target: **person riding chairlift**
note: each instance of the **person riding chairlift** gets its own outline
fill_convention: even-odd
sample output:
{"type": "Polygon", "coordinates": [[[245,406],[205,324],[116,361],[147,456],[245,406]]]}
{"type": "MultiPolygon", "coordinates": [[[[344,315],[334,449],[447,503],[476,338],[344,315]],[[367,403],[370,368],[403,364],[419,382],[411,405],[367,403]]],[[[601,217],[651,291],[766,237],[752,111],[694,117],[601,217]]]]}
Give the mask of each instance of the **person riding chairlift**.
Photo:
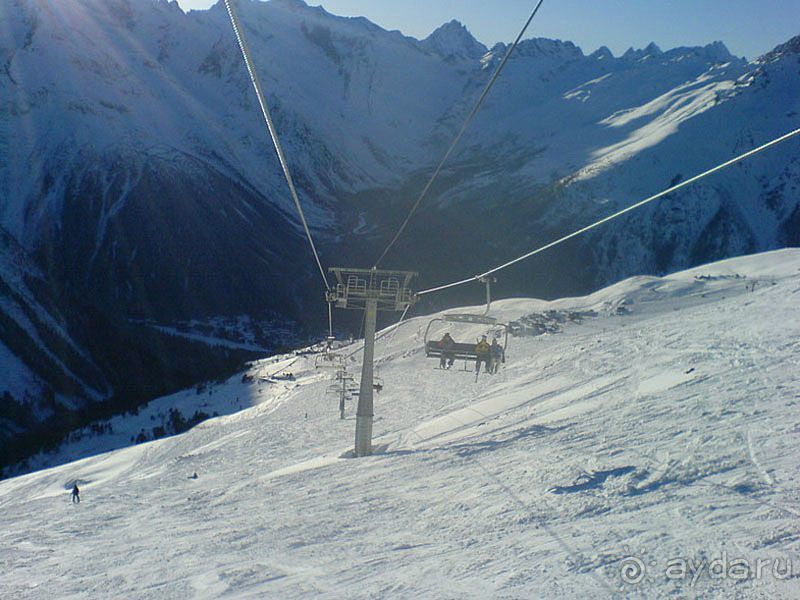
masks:
{"type": "Polygon", "coordinates": [[[491,357],[490,352],[490,346],[487,340],[487,336],[483,335],[480,341],[476,344],[475,351],[477,356],[475,369],[476,375],[480,372],[480,366],[482,362],[486,365],[486,371],[490,372],[491,357]]]}
{"type": "Polygon", "coordinates": [[[455,359],[455,355],[453,351],[455,344],[455,342],[449,333],[445,333],[442,339],[438,342],[438,346],[443,350],[440,357],[440,369],[448,369],[453,366],[455,359]]]}
{"type": "Polygon", "coordinates": [[[493,374],[497,374],[500,362],[505,362],[504,349],[498,342],[497,338],[495,336],[490,347],[490,354],[491,362],[489,366],[489,371],[493,374]]]}

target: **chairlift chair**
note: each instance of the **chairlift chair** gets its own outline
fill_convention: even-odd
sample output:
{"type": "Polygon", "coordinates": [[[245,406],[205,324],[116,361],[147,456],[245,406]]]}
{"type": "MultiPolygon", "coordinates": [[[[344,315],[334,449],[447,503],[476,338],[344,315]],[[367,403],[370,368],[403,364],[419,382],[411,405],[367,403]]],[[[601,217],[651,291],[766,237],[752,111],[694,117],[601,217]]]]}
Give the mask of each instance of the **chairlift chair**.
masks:
{"type": "MultiPolygon", "coordinates": [[[[497,280],[493,277],[485,276],[478,280],[486,285],[486,304],[483,314],[463,313],[454,313],[446,314],[440,318],[436,318],[430,321],[425,331],[424,342],[426,357],[434,358],[441,358],[443,351],[438,345],[438,340],[430,340],[430,333],[432,326],[437,322],[489,325],[493,328],[501,328],[499,333],[503,338],[502,347],[504,356],[508,345],[508,324],[498,323],[496,318],[488,316],[491,306],[491,284],[497,280]]],[[[464,370],[467,370],[467,360],[477,360],[477,354],[475,350],[476,344],[456,342],[451,353],[457,359],[464,359],[464,370]]],[[[493,336],[498,337],[496,329],[493,336]]]]}
{"type": "Polygon", "coordinates": [[[340,354],[330,352],[326,353],[317,354],[315,358],[315,369],[330,368],[342,369],[345,363],[344,358],[345,357],[340,354]]]}
{"type": "Polygon", "coordinates": [[[346,388],[342,394],[342,384],[335,384],[333,385],[329,385],[326,389],[326,395],[333,396],[338,400],[338,404],[340,419],[345,419],[345,401],[351,398],[346,388]]]}
{"type": "MultiPolygon", "coordinates": [[[[473,324],[489,325],[495,337],[502,338],[502,345],[504,356],[508,345],[508,325],[504,323],[498,323],[496,318],[481,315],[453,313],[433,319],[429,322],[424,335],[424,346],[426,357],[431,358],[441,358],[443,351],[438,345],[439,339],[431,339],[431,330],[436,323],[473,324]]],[[[464,370],[467,370],[467,362],[477,360],[476,343],[470,343],[456,342],[451,352],[454,358],[464,360],[464,370]]]]}

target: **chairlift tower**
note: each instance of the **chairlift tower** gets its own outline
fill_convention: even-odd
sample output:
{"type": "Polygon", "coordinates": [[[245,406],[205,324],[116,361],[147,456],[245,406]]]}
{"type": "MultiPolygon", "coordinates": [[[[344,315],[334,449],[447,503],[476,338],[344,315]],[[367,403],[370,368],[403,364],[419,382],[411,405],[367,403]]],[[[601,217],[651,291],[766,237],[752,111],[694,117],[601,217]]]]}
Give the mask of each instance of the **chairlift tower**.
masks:
{"type": "Polygon", "coordinates": [[[340,419],[344,421],[345,415],[345,402],[348,397],[348,395],[355,391],[351,386],[354,381],[354,377],[348,374],[344,367],[336,373],[336,379],[340,384],[338,391],[339,395],[339,407],[340,419]]]}
{"type": "Polygon", "coordinates": [[[409,286],[412,278],[418,273],[407,271],[341,268],[336,267],[328,269],[337,279],[336,287],[329,291],[327,297],[328,302],[338,308],[365,311],[365,341],[357,413],[354,453],[358,457],[367,456],[372,453],[373,397],[373,370],[375,331],[378,311],[404,311],[415,302],[415,297],[409,286]]]}

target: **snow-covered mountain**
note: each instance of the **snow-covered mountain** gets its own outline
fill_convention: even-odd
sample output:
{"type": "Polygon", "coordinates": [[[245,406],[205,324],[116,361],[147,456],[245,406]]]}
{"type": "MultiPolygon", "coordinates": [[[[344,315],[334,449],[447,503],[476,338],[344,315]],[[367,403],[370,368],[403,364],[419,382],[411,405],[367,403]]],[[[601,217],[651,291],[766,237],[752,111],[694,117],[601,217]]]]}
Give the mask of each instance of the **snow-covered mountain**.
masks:
{"type": "MultiPolygon", "coordinates": [[[[0,223],[41,278],[70,331],[101,332],[112,321],[118,331],[99,348],[97,334],[73,343],[99,368],[113,392],[141,379],[126,368],[153,364],[159,390],[205,369],[205,360],[168,368],[175,352],[172,341],[152,336],[153,326],[198,341],[222,321],[267,323],[272,336],[258,346],[276,347],[319,327],[324,317],[321,286],[260,115],[223,4],[187,14],[167,0],[7,0],[0,7],[0,223]],[[136,360],[114,348],[131,346],[136,338],[136,360]]],[[[522,41],[429,198],[385,263],[421,271],[420,286],[472,274],[661,189],[798,125],[800,110],[798,38],[751,62],[731,56],[722,43],[663,51],[653,44],[615,57],[604,47],[588,55],[569,41],[533,39],[522,41]]],[[[342,18],[298,0],[240,1],[242,22],[325,264],[372,265],[505,52],[504,43],[488,49],[455,20],[421,41],[382,29],[362,18],[342,18]]],[[[573,295],[639,272],[661,274],[712,259],[800,243],[798,141],[793,141],[549,254],[510,270],[496,288],[502,294],[573,295]]],[[[3,339],[14,381],[21,382],[32,365],[3,339]]],[[[431,299],[430,309],[467,298],[475,289],[431,299]]],[[[230,339],[218,359],[230,366],[230,339]]],[[[31,384],[27,396],[39,397],[42,383],[31,384]]],[[[245,331],[233,343],[241,346],[254,335],[245,331]]],[[[17,399],[25,390],[1,383],[17,399]]],[[[14,294],[27,298],[25,289],[10,286],[14,294]]],[[[153,392],[146,384],[133,395],[153,392]]]]}
{"type": "Polygon", "coordinates": [[[39,270],[29,262],[25,252],[8,233],[0,229],[0,372],[2,376],[2,399],[0,405],[0,464],[8,464],[13,457],[8,446],[9,440],[29,431],[39,423],[51,419],[63,418],[69,411],[85,408],[88,402],[103,400],[110,395],[110,386],[101,369],[95,364],[85,346],[76,340],[39,270]]]}
{"type": "Polygon", "coordinates": [[[452,20],[439,28],[421,42],[419,46],[428,52],[439,56],[449,62],[467,61],[473,64],[483,58],[488,49],[473,37],[463,24],[456,20],[452,20]]]}
{"type": "Polygon", "coordinates": [[[163,332],[151,327],[137,327],[101,310],[89,302],[72,304],[54,292],[50,283],[8,232],[0,230],[0,467],[14,463],[44,448],[53,449],[71,431],[103,416],[134,408],[145,399],[183,388],[197,381],[230,373],[245,361],[275,349],[274,345],[258,350],[247,346],[235,345],[214,349],[209,342],[201,343],[173,332],[163,332]]]}
{"type": "MultiPolygon", "coordinates": [[[[258,362],[246,373],[204,390],[192,390],[151,403],[136,416],[115,417],[101,435],[88,436],[62,447],[55,460],[83,455],[83,460],[0,482],[0,596],[36,599],[57,597],[336,598],[616,598],[796,598],[798,569],[798,452],[800,383],[795,376],[799,346],[800,251],[793,249],[724,261],[662,278],[635,277],[588,296],[549,302],[521,298],[493,304],[493,314],[526,335],[511,338],[502,370],[475,380],[472,370],[439,370],[424,356],[423,339],[430,317],[413,317],[378,342],[376,357],[384,389],[375,398],[375,456],[355,460],[344,458],[353,441],[354,405],[348,402],[345,421],[338,418],[337,399],[325,392],[333,382],[331,370],[315,369],[315,355],[289,355],[258,362]],[[179,410],[223,413],[180,435],[105,453],[179,410]],[[82,503],[73,506],[68,495],[74,483],[80,486],[82,503]]],[[[486,331],[479,326],[449,324],[456,339],[467,341],[486,331]]],[[[357,374],[358,354],[347,368],[357,374]]]]}
{"type": "MultiPolygon", "coordinates": [[[[430,285],[479,272],[592,222],[795,128],[800,124],[800,57],[795,39],[752,63],[731,56],[720,42],[701,48],[678,48],[663,53],[655,45],[615,58],[602,50],[586,56],[572,44],[548,40],[530,40],[522,43],[463,141],[464,149],[452,162],[425,210],[412,223],[387,263],[400,267],[404,260],[416,264],[430,285]]],[[[551,294],[583,292],[641,271],[662,274],[706,261],[761,250],[800,243],[800,141],[794,141],[684,190],[651,207],[629,215],[558,252],[531,261],[506,278],[509,292],[551,294]]],[[[425,171],[395,197],[420,189],[429,171],[425,171]]],[[[490,62],[500,58],[505,49],[499,46],[483,59],[490,62]]],[[[453,130],[468,108],[451,111],[453,130]]],[[[386,244],[385,234],[376,245],[386,244]]]]}
{"type": "MultiPolygon", "coordinates": [[[[73,0],[61,2],[21,0],[6,7],[3,19],[14,36],[3,40],[5,62],[3,123],[14,142],[0,176],[5,201],[0,209],[0,221],[31,252],[39,254],[49,276],[65,285],[80,285],[139,315],[167,318],[276,309],[298,315],[297,295],[307,296],[301,240],[291,222],[296,218],[262,124],[223,8],[186,16],[174,3],[127,0],[73,0]],[[270,283],[288,272],[300,273],[281,287],[270,283]]],[[[416,73],[429,73],[419,84],[457,96],[444,65],[436,72],[437,59],[425,55],[399,35],[370,46],[375,28],[356,20],[345,24],[347,54],[339,55],[330,31],[317,24],[332,18],[294,2],[244,5],[242,17],[251,32],[253,51],[260,57],[281,57],[263,63],[271,100],[280,99],[273,107],[313,223],[320,227],[330,223],[334,192],[363,184],[388,170],[392,155],[376,157],[384,137],[399,127],[388,122],[387,102],[397,99],[416,73]],[[387,56],[405,62],[407,75],[382,82],[387,56]],[[367,122],[360,117],[371,112],[382,115],[367,122]],[[359,132],[341,125],[363,122],[359,132]],[[283,84],[296,90],[284,97],[283,84]]],[[[396,108],[418,118],[439,108],[414,98],[396,108]]],[[[410,155],[421,140],[401,132],[396,141],[410,155]]]]}
{"type": "MultiPolygon", "coordinates": [[[[244,315],[269,323],[274,336],[259,345],[273,350],[304,334],[300,331],[282,333],[285,327],[300,329],[308,298],[317,299],[323,290],[306,264],[306,248],[270,142],[265,135],[223,6],[186,16],[173,2],[74,0],[63,2],[18,0],[0,6],[0,80],[0,223],[39,269],[51,293],[79,329],[90,329],[107,361],[104,367],[116,371],[114,393],[125,387],[153,389],[132,366],[148,364],[156,387],[170,386],[190,372],[196,381],[215,376],[201,369],[204,359],[172,369],[176,343],[149,331],[151,322],[176,330],[176,322],[209,321],[244,315]],[[115,328],[146,322],[139,332],[111,333],[109,319],[122,321],[115,328]],[[126,350],[140,344],[148,356],[131,356],[126,350]]],[[[456,74],[401,35],[389,35],[363,20],[338,19],[294,1],[242,6],[253,50],[262,58],[275,56],[264,79],[268,89],[281,82],[270,98],[276,101],[286,85],[295,91],[272,106],[313,226],[334,234],[332,201],[336,192],[387,180],[395,156],[381,152],[381,138],[392,137],[408,157],[420,142],[420,126],[398,125],[388,103],[426,124],[438,116],[439,106],[457,97],[456,74]],[[414,81],[449,98],[435,103],[400,93],[414,81]],[[404,76],[388,67],[390,60],[404,63],[404,76]],[[331,22],[339,28],[334,37],[322,24],[331,22]],[[347,124],[360,123],[358,136],[347,124]]],[[[25,379],[31,355],[19,353],[20,338],[2,351],[16,357],[0,387],[14,396],[41,403],[39,382],[20,390],[15,382],[25,379]]],[[[228,345],[224,346],[218,361],[230,363],[228,345]]]]}
{"type": "MultiPolygon", "coordinates": [[[[222,6],[184,14],[173,2],[144,0],[14,0],[5,10],[2,44],[4,101],[0,110],[0,128],[14,141],[0,170],[0,222],[43,264],[46,275],[65,285],[82,287],[133,313],[164,319],[276,309],[297,319],[305,301],[320,294],[307,288],[308,263],[294,212],[222,6]]],[[[752,63],[731,56],[722,43],[663,51],[653,44],[616,58],[603,48],[587,56],[571,42],[531,38],[521,44],[430,202],[430,222],[469,228],[489,214],[503,224],[485,234],[490,249],[481,256],[510,255],[533,241],[652,192],[797,124],[798,83],[796,42],[752,63]],[[506,225],[518,226],[513,244],[507,244],[506,225]]],[[[296,0],[241,3],[242,19],[313,225],[328,241],[326,252],[335,257],[342,234],[359,232],[347,241],[362,263],[371,260],[457,127],[505,50],[503,43],[487,51],[458,21],[449,22],[422,41],[383,30],[363,19],[340,18],[296,0]]],[[[796,142],[762,160],[679,196],[685,214],[675,217],[675,204],[639,215],[592,240],[591,285],[615,280],[642,267],[663,272],[707,259],[780,245],[796,239],[796,168],[796,142]],[[711,246],[703,240],[716,232],[724,238],[711,246]]],[[[410,229],[398,262],[411,262],[430,254],[425,221],[410,229]]],[[[432,281],[461,266],[424,265],[432,281]]]]}

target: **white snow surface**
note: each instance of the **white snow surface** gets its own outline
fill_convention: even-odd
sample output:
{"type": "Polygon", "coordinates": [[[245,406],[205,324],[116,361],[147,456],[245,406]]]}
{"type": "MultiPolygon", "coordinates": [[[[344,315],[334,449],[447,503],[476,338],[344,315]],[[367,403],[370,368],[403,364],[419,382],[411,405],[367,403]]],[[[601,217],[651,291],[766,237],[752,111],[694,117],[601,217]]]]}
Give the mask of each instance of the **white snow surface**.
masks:
{"type": "MultiPolygon", "coordinates": [[[[148,413],[171,406],[244,406],[242,410],[207,421],[184,434],[114,451],[0,482],[0,598],[598,598],[609,597],[800,598],[800,476],[798,472],[800,328],[800,250],[792,249],[724,261],[662,278],[635,277],[586,297],[547,302],[520,298],[493,303],[492,314],[507,322],[533,313],[593,311],[596,315],[564,320],[558,333],[511,339],[504,367],[495,376],[440,370],[423,354],[423,335],[431,316],[412,318],[377,343],[376,358],[385,389],[375,398],[375,456],[358,459],[343,458],[352,445],[355,406],[339,421],[335,399],[325,394],[331,374],[314,368],[314,355],[278,357],[252,365],[250,382],[237,376],[200,397],[194,390],[158,400],[129,422],[134,432],[148,413]],[[71,505],[68,492],[75,481],[82,487],[82,503],[71,505]],[[276,380],[273,375],[291,371],[296,381],[276,380]]],[[[456,340],[469,341],[484,332],[479,325],[451,329],[456,340]]]]}

